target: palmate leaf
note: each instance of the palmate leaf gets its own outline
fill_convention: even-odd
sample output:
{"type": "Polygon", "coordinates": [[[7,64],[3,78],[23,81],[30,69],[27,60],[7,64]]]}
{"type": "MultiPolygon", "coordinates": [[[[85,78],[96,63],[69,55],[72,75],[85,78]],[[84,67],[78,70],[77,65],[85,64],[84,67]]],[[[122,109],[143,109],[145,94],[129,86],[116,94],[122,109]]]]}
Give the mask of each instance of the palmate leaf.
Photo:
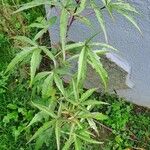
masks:
{"type": "Polygon", "coordinates": [[[31,83],[30,84],[34,83],[33,82],[34,76],[35,78],[36,70],[38,69],[41,62],[42,57],[41,54],[41,50],[39,49],[38,49],[34,50],[34,51],[31,58],[30,66],[31,74],[30,72],[31,78],[31,83]]]}
{"type": "Polygon", "coordinates": [[[22,49],[24,50],[22,51],[16,55],[16,56],[10,63],[7,67],[6,72],[5,70],[6,73],[10,71],[15,68],[15,66],[25,59],[28,55],[32,53],[36,48],[37,47],[27,47],[22,49]]]}
{"type": "Polygon", "coordinates": [[[60,36],[62,47],[63,58],[65,61],[65,54],[66,56],[65,51],[66,40],[67,32],[67,28],[69,15],[68,14],[68,10],[67,12],[66,8],[63,8],[61,12],[60,19],[60,36]]]}
{"type": "Polygon", "coordinates": [[[103,67],[102,63],[100,61],[98,56],[91,50],[88,51],[89,60],[91,60],[87,62],[96,70],[96,71],[99,75],[101,79],[103,84],[104,84],[105,89],[106,91],[107,87],[108,75],[106,71],[103,67]]]}
{"type": "Polygon", "coordinates": [[[39,128],[28,142],[29,143],[36,138],[42,134],[43,134],[44,130],[45,131],[54,125],[55,121],[56,120],[52,120],[52,121],[47,122],[43,124],[43,126],[39,128]]]}
{"type": "Polygon", "coordinates": [[[94,1],[95,0],[90,0],[91,6],[92,7],[94,11],[98,21],[103,32],[105,37],[106,42],[108,42],[106,30],[105,23],[103,16],[101,12],[101,10],[99,10],[97,6],[94,1]]]}
{"type": "Polygon", "coordinates": [[[54,1],[48,0],[33,0],[33,1],[25,4],[16,11],[13,13],[17,13],[22,11],[25,10],[35,7],[42,5],[55,5],[54,1]]]}
{"type": "Polygon", "coordinates": [[[45,98],[49,97],[51,94],[51,92],[53,88],[52,85],[53,87],[53,81],[54,77],[52,72],[44,81],[43,85],[42,86],[42,97],[45,98]]]}

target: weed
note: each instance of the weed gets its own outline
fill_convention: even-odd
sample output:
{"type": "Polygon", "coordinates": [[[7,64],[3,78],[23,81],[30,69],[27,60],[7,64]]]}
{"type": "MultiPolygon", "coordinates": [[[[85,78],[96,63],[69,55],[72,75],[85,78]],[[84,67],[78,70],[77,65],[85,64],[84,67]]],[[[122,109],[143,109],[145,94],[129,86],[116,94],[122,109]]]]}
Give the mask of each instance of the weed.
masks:
{"type": "MultiPolygon", "coordinates": [[[[82,12],[86,9],[87,6],[92,9],[103,32],[106,42],[108,42],[105,22],[102,11],[106,9],[113,18],[113,11],[116,11],[121,14],[127,19],[140,31],[138,26],[130,14],[137,13],[134,7],[122,1],[116,2],[108,0],[102,0],[103,7],[98,8],[94,0],[89,1],[90,5],[86,4],[86,0],[72,1],[53,1],[37,1],[35,0],[20,7],[15,13],[18,13],[23,15],[23,21],[12,24],[17,30],[21,31],[23,35],[25,35],[24,26],[22,29],[22,22],[24,25],[24,16],[29,22],[33,23],[29,27],[35,28],[35,32],[33,32],[27,36],[20,36],[14,37],[15,41],[20,41],[19,43],[22,51],[18,53],[8,66],[5,74],[14,72],[14,68],[20,63],[26,66],[27,62],[30,62],[30,74],[29,89],[23,79],[22,82],[23,85],[19,84],[16,92],[17,96],[6,94],[3,96],[3,101],[7,100],[7,104],[5,104],[5,108],[8,112],[3,115],[3,126],[8,127],[17,144],[18,139],[21,140],[21,135],[25,135],[24,139],[28,140],[29,148],[30,148],[34,145],[34,149],[42,149],[42,147],[52,149],[64,150],[73,149],[79,150],[84,149],[97,149],[103,143],[100,138],[99,125],[106,127],[105,125],[109,126],[109,129],[113,134],[115,140],[109,142],[111,149],[122,149],[133,145],[127,141],[131,136],[127,130],[132,110],[132,106],[111,95],[109,96],[109,100],[99,100],[99,98],[92,98],[93,93],[98,89],[96,88],[87,90],[83,89],[83,86],[87,71],[87,66],[90,65],[98,74],[105,91],[107,90],[108,75],[100,60],[102,54],[117,50],[108,44],[97,42],[91,42],[94,36],[82,42],[72,43],[67,43],[67,39],[71,25],[75,20],[81,21],[88,26],[92,24],[86,17],[82,16],[82,12]],[[35,12],[30,13],[29,9],[34,10],[35,5],[38,8],[44,4],[50,5],[54,7],[59,8],[60,12],[60,49],[45,46],[41,41],[41,39],[48,29],[55,25],[57,17],[53,16],[48,20],[42,18],[42,20],[37,19],[33,19],[35,12]],[[68,74],[72,59],[78,61],[78,71],[74,74],[68,74]],[[41,68],[42,59],[46,57],[48,59],[50,66],[49,68],[41,68]],[[71,79],[68,85],[63,80],[64,75],[69,75],[71,79]],[[74,51],[75,47],[79,51],[68,56],[68,51],[74,51]],[[33,109],[26,103],[26,99],[31,100],[30,103],[33,109]],[[8,102],[13,96],[16,102],[12,101],[8,102]],[[120,100],[111,102],[110,99],[114,100],[114,98],[120,100]],[[93,51],[93,50],[95,46],[99,50],[93,51]]],[[[1,146],[5,147],[8,145],[2,142],[1,146]]],[[[11,27],[10,23],[7,28],[11,27]]],[[[18,31],[14,31],[15,35],[18,31]]],[[[107,98],[106,94],[104,98],[107,98]]],[[[21,143],[22,146],[25,143],[21,143]]]]}

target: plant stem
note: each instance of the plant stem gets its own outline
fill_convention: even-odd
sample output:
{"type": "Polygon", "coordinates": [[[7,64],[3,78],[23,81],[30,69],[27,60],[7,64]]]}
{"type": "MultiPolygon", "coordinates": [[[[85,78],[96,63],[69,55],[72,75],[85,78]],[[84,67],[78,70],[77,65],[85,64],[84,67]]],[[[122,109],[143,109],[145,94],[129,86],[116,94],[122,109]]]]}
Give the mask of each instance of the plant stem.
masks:
{"type": "MultiPolygon", "coordinates": [[[[75,19],[75,18],[74,14],[73,16],[71,16],[67,29],[67,33],[68,32],[75,19]]],[[[75,0],[77,5],[80,3],[80,0],[75,0]]],[[[78,8],[78,6],[77,6],[74,11],[75,14],[78,8]]]]}
{"type": "MultiPolygon", "coordinates": [[[[73,24],[73,22],[75,21],[75,16],[73,15],[73,16],[71,16],[69,23],[68,22],[67,33],[68,33],[68,32],[72,24],[73,24]]],[[[80,0],[75,0],[76,1],[77,5],[80,3],[80,0]]],[[[78,8],[78,6],[75,9],[73,14],[76,13],[77,10],[78,8]]],[[[106,7],[104,6],[99,9],[102,10],[105,9],[106,7]]],[[[91,13],[89,14],[93,14],[94,12],[91,13]]],[[[68,34],[67,34],[68,35],[68,34]]]]}

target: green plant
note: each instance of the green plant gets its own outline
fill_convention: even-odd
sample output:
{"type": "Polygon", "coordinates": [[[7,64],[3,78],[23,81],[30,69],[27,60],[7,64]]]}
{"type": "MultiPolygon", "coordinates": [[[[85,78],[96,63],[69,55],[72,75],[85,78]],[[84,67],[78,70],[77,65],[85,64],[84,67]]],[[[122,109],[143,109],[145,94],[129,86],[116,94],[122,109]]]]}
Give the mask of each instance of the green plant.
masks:
{"type": "MultiPolygon", "coordinates": [[[[56,18],[54,15],[49,21],[43,20],[40,22],[31,24],[30,27],[37,27],[42,29],[34,36],[33,40],[24,36],[17,36],[15,39],[26,43],[25,47],[21,47],[22,51],[16,56],[8,66],[6,72],[7,73],[13,70],[16,65],[21,62],[26,62],[30,60],[30,86],[33,90],[32,97],[32,105],[40,110],[33,118],[27,127],[33,126],[37,122],[42,122],[41,126],[30,139],[28,143],[36,139],[35,149],[40,149],[45,142],[49,147],[48,140],[55,135],[55,141],[57,145],[57,149],[75,149],[77,150],[87,148],[88,143],[97,144],[102,144],[102,141],[96,140],[99,133],[96,121],[101,121],[107,119],[108,117],[102,113],[94,110],[96,105],[108,105],[107,103],[91,98],[92,93],[96,91],[97,88],[86,90],[82,89],[86,75],[88,65],[90,65],[98,74],[105,90],[107,90],[108,75],[103,66],[100,60],[100,56],[111,51],[116,51],[117,50],[108,44],[97,42],[92,42],[92,40],[96,35],[82,42],[68,44],[66,39],[70,27],[75,19],[83,22],[87,25],[92,24],[86,16],[82,16],[81,14],[88,6],[92,9],[104,34],[106,42],[108,42],[104,18],[102,12],[103,8],[107,10],[112,18],[114,10],[126,17],[140,32],[140,30],[130,13],[137,13],[137,11],[130,5],[121,0],[113,2],[110,0],[102,0],[102,7],[97,7],[97,6],[94,0],[89,1],[90,5],[89,6],[86,0],[69,0],[65,1],[49,0],[39,1],[35,0],[26,4],[25,4],[14,13],[45,4],[51,5],[60,9],[60,49],[52,48],[48,48],[39,44],[39,40],[44,33],[55,23],[56,18]],[[68,74],[72,59],[78,61],[78,69],[76,74],[68,74]],[[39,67],[44,57],[47,57],[49,61],[49,70],[41,71],[45,69],[39,67]],[[69,75],[71,79],[69,84],[65,84],[63,78],[65,75],[69,75]],[[74,53],[74,49],[78,49],[78,51],[74,53]],[[97,46],[97,50],[92,50],[97,46]]],[[[6,118],[3,120],[7,120],[7,116],[6,118]]]]}
{"type": "Polygon", "coordinates": [[[4,70],[5,69],[12,58],[13,53],[13,49],[10,48],[11,43],[7,37],[5,36],[7,35],[1,34],[0,35],[0,71],[4,70]]]}
{"type": "Polygon", "coordinates": [[[0,72],[0,95],[6,92],[6,88],[8,77],[4,75],[4,72],[0,72]]]}
{"type": "Polygon", "coordinates": [[[133,110],[133,106],[130,104],[126,102],[122,99],[115,96],[107,96],[105,97],[111,99],[109,100],[111,105],[109,106],[108,107],[106,113],[111,119],[105,121],[106,126],[110,127],[112,131],[113,137],[111,137],[115,140],[111,140],[109,144],[110,148],[113,149],[120,149],[130,148],[132,145],[130,134],[128,127],[128,123],[130,122],[131,112],[133,110]]]}
{"type": "Polygon", "coordinates": [[[99,124],[101,128],[101,134],[103,138],[105,142],[101,147],[102,150],[109,150],[111,149],[116,150],[120,150],[124,149],[126,150],[130,149],[132,150],[137,149],[146,150],[150,148],[149,140],[150,134],[149,126],[150,120],[149,116],[150,114],[150,110],[146,108],[132,104],[119,97],[115,94],[107,94],[109,93],[102,95],[99,96],[99,94],[94,94],[93,97],[99,99],[110,104],[105,107],[99,106],[95,108],[95,109],[107,114],[107,115],[109,119],[103,121],[99,124]]]}
{"type": "Polygon", "coordinates": [[[11,78],[6,80],[8,81],[5,84],[5,88],[6,86],[5,92],[1,93],[0,94],[0,105],[1,103],[0,110],[0,121],[1,119],[0,126],[0,140],[1,138],[0,145],[0,149],[2,150],[6,150],[8,149],[15,150],[17,146],[18,149],[24,148],[26,148],[29,150],[32,145],[27,145],[26,147],[26,143],[25,141],[32,132],[29,128],[27,131],[25,127],[26,127],[28,121],[31,121],[35,113],[36,113],[34,109],[31,109],[30,105],[29,104],[30,96],[31,92],[27,89],[27,83],[25,83],[18,81],[14,76],[11,78]]]}

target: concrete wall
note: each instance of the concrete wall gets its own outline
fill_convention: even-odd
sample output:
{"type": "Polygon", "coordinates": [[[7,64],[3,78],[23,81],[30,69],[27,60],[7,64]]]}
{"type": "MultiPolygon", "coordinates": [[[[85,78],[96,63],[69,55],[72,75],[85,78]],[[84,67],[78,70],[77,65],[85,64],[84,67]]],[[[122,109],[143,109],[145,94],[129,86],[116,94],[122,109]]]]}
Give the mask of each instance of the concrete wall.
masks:
{"type": "MultiPolygon", "coordinates": [[[[128,100],[140,105],[150,107],[150,0],[127,0],[131,3],[141,12],[141,16],[137,16],[136,19],[143,33],[142,37],[139,32],[129,23],[122,17],[118,15],[115,15],[115,22],[112,22],[109,17],[107,13],[103,12],[105,13],[105,19],[107,23],[107,30],[109,43],[115,47],[120,51],[119,56],[121,58],[125,59],[127,62],[129,66],[128,68],[132,68],[132,70],[129,69],[129,73],[130,79],[134,84],[135,85],[131,88],[127,89],[121,89],[117,90],[118,94],[127,98],[128,100]]],[[[90,30],[83,25],[76,22],[75,21],[72,27],[71,27],[69,35],[69,39],[75,41],[82,41],[93,34],[99,30],[99,26],[95,17],[91,15],[90,18],[93,22],[94,30],[90,30]]],[[[59,30],[58,26],[56,26],[52,29],[51,36],[54,43],[57,43],[59,38],[59,30]]],[[[47,9],[47,15],[49,16],[58,15],[59,17],[59,11],[57,10],[51,10],[50,12],[50,9],[46,7],[47,9]]],[[[104,38],[102,33],[101,35],[96,37],[94,40],[97,41],[104,41],[104,38]]]]}

